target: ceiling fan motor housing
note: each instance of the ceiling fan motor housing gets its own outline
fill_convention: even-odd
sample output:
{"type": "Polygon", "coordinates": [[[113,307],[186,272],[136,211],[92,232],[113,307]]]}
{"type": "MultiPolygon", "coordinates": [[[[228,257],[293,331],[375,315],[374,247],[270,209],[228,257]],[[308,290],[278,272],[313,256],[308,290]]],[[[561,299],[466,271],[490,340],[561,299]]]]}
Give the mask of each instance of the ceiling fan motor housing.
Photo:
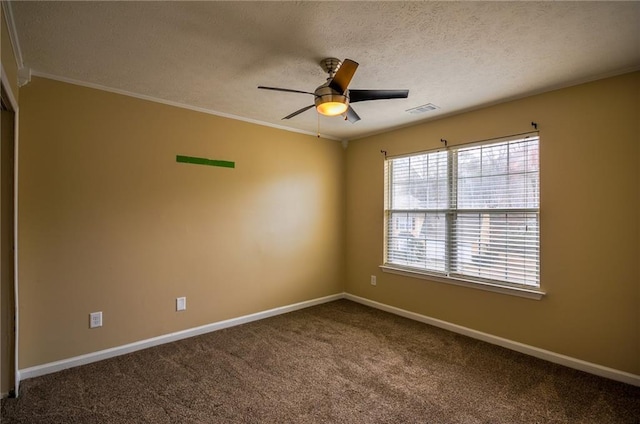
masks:
{"type": "Polygon", "coordinates": [[[349,100],[347,91],[343,94],[330,87],[328,82],[316,88],[315,93],[315,106],[320,113],[330,116],[338,115],[344,113],[347,109],[349,100]]]}

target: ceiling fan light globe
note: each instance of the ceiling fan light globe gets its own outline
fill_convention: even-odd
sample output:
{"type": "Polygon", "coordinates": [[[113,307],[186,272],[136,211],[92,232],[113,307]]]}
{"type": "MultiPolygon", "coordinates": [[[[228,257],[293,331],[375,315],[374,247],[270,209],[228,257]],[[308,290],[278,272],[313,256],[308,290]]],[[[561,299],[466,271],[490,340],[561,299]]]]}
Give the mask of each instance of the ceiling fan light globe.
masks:
{"type": "Polygon", "coordinates": [[[322,114],[328,116],[335,116],[340,115],[346,112],[348,108],[348,102],[346,96],[333,94],[331,95],[326,95],[318,97],[315,102],[317,111],[322,114]]]}
{"type": "Polygon", "coordinates": [[[329,116],[335,116],[343,114],[347,109],[347,105],[343,103],[337,102],[327,102],[322,104],[317,107],[318,112],[324,115],[329,116]]]}

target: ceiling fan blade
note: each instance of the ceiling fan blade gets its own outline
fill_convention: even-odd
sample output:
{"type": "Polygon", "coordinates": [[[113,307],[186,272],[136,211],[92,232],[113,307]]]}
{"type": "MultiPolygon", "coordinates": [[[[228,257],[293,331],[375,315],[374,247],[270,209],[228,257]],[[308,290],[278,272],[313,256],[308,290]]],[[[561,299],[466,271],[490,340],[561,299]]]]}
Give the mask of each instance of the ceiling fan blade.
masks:
{"type": "Polygon", "coordinates": [[[372,100],[392,99],[399,98],[407,98],[410,90],[360,90],[356,89],[354,90],[349,90],[349,99],[350,103],[372,100]]]}
{"type": "Polygon", "coordinates": [[[345,59],[329,84],[330,87],[337,91],[341,93],[345,92],[359,64],[354,61],[349,59],[345,59]]]}
{"type": "Polygon", "coordinates": [[[283,88],[271,87],[262,86],[258,86],[258,89],[263,89],[276,91],[289,92],[295,93],[310,94],[315,96],[315,94],[310,92],[297,90],[283,88]]]}
{"type": "Polygon", "coordinates": [[[352,123],[354,123],[360,120],[361,119],[359,116],[351,106],[349,106],[346,113],[346,118],[352,123]]]}
{"type": "Polygon", "coordinates": [[[300,109],[281,119],[289,119],[298,115],[306,111],[311,108],[315,107],[314,103],[313,105],[307,106],[300,109]]]}

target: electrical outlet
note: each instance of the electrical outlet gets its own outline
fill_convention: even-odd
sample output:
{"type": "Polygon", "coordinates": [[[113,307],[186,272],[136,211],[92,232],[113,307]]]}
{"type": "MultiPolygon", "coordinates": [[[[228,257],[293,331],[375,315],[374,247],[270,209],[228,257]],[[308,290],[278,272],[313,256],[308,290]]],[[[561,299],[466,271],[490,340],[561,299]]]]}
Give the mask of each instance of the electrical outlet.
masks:
{"type": "Polygon", "coordinates": [[[100,327],[103,325],[102,320],[102,312],[100,311],[98,312],[90,313],[90,320],[89,325],[90,323],[90,328],[95,328],[100,327]]]}
{"type": "Polygon", "coordinates": [[[176,299],[176,309],[177,311],[181,311],[186,310],[186,297],[180,297],[176,299]]]}
{"type": "Polygon", "coordinates": [[[371,275],[371,277],[370,281],[371,285],[376,286],[377,284],[377,277],[375,275],[371,275]]]}

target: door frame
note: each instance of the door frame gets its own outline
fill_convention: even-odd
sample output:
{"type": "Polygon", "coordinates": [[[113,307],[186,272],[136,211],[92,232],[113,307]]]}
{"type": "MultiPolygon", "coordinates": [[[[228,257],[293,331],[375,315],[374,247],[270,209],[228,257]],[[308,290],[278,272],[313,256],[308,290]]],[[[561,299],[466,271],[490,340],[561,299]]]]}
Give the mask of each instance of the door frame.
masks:
{"type": "Polygon", "coordinates": [[[18,363],[19,359],[19,313],[18,290],[19,286],[18,281],[18,184],[18,175],[19,139],[18,135],[19,113],[19,108],[18,103],[6,73],[3,66],[0,63],[0,86],[6,95],[8,103],[14,115],[14,173],[13,177],[14,191],[13,207],[14,215],[13,242],[14,251],[13,255],[14,265],[14,343],[14,394],[17,398],[19,392],[20,376],[18,363]]]}

